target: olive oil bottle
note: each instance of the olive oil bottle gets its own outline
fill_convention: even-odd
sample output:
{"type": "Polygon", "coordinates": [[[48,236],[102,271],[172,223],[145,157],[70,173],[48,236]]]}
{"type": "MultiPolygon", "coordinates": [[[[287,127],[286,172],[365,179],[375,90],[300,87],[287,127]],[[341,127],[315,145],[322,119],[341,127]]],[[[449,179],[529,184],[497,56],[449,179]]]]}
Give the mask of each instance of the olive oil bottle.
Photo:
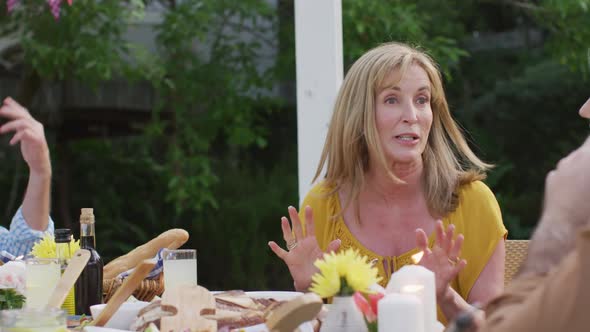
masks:
{"type": "Polygon", "coordinates": [[[77,315],[91,315],[90,306],[102,303],[103,289],[103,262],[99,254],[96,249],[95,228],[95,220],[92,208],[82,208],[80,219],[80,248],[89,250],[91,254],[88,262],[77,281],[75,285],[75,302],[77,315]]]}

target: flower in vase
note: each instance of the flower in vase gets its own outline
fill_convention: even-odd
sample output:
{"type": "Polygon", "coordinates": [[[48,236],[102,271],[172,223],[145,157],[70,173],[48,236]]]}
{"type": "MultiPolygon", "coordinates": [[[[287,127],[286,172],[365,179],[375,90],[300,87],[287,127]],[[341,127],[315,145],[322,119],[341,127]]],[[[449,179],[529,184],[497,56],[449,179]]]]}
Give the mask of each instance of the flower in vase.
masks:
{"type": "Polygon", "coordinates": [[[377,317],[378,313],[378,302],[386,295],[383,293],[377,293],[373,294],[368,294],[369,304],[372,310],[375,314],[377,317]]]}
{"type": "Polygon", "coordinates": [[[378,301],[385,296],[383,293],[379,293],[369,294],[365,295],[360,292],[355,292],[353,296],[354,301],[356,306],[362,313],[369,332],[376,332],[378,328],[377,324],[378,312],[378,301]]]}
{"type": "MultiPolygon", "coordinates": [[[[56,246],[54,236],[48,233],[46,233],[42,239],[33,246],[31,253],[34,257],[41,258],[52,258],[56,257],[56,246]]],[[[74,241],[73,237],[70,243],[70,255],[73,256],[76,251],[80,249],[79,240],[74,241]]]]}
{"type": "Polygon", "coordinates": [[[367,257],[360,255],[357,250],[351,248],[341,252],[324,254],[323,258],[317,260],[314,264],[320,271],[312,276],[312,285],[310,289],[313,292],[324,298],[335,296],[344,296],[351,295],[356,291],[360,291],[366,293],[371,293],[370,286],[376,283],[380,280],[377,269],[372,266],[368,261],[367,257]]]}
{"type": "Polygon", "coordinates": [[[355,292],[353,296],[354,301],[358,309],[362,312],[365,319],[368,323],[376,322],[377,318],[377,311],[373,309],[369,302],[362,293],[358,292],[355,292]]]}

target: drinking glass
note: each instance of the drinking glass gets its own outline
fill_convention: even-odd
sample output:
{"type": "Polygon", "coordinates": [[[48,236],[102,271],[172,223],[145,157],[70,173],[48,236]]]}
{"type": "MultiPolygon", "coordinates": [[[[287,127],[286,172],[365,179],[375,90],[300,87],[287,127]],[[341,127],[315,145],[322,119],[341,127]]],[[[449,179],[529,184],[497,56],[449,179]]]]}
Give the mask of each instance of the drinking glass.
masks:
{"type": "Polygon", "coordinates": [[[163,253],[164,286],[166,291],[183,285],[188,286],[197,286],[197,268],[196,249],[189,249],[171,250],[165,249],[163,253]]]}
{"type": "Polygon", "coordinates": [[[67,331],[66,318],[66,313],[64,310],[53,308],[35,309],[25,308],[27,309],[9,310],[4,310],[0,311],[0,330],[8,332],[60,332],[67,331]]]}
{"type": "Polygon", "coordinates": [[[24,261],[26,262],[25,277],[26,308],[34,308],[41,309],[45,307],[59,280],[61,272],[59,262],[57,258],[28,258],[24,261]]]}

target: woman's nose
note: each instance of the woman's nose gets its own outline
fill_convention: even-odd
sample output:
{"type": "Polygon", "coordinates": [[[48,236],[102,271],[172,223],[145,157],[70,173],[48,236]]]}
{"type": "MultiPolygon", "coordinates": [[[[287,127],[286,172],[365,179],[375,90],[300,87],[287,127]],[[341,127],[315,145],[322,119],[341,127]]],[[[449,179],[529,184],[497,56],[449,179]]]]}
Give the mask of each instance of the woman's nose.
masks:
{"type": "Polygon", "coordinates": [[[417,115],[417,111],[414,105],[410,103],[410,104],[405,105],[402,116],[403,116],[402,120],[405,122],[410,123],[414,123],[418,121],[417,115]]]}

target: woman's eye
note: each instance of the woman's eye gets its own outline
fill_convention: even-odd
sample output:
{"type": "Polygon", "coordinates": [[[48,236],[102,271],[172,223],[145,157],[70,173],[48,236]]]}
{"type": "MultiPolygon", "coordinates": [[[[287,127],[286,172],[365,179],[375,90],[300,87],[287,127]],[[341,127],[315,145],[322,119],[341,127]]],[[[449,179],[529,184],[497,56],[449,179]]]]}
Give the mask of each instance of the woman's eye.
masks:
{"type": "Polygon", "coordinates": [[[394,97],[388,97],[385,101],[386,104],[393,104],[397,103],[397,99],[394,97]]]}
{"type": "Polygon", "coordinates": [[[425,97],[418,97],[417,99],[417,103],[423,105],[428,104],[429,102],[429,98],[425,97]]]}

